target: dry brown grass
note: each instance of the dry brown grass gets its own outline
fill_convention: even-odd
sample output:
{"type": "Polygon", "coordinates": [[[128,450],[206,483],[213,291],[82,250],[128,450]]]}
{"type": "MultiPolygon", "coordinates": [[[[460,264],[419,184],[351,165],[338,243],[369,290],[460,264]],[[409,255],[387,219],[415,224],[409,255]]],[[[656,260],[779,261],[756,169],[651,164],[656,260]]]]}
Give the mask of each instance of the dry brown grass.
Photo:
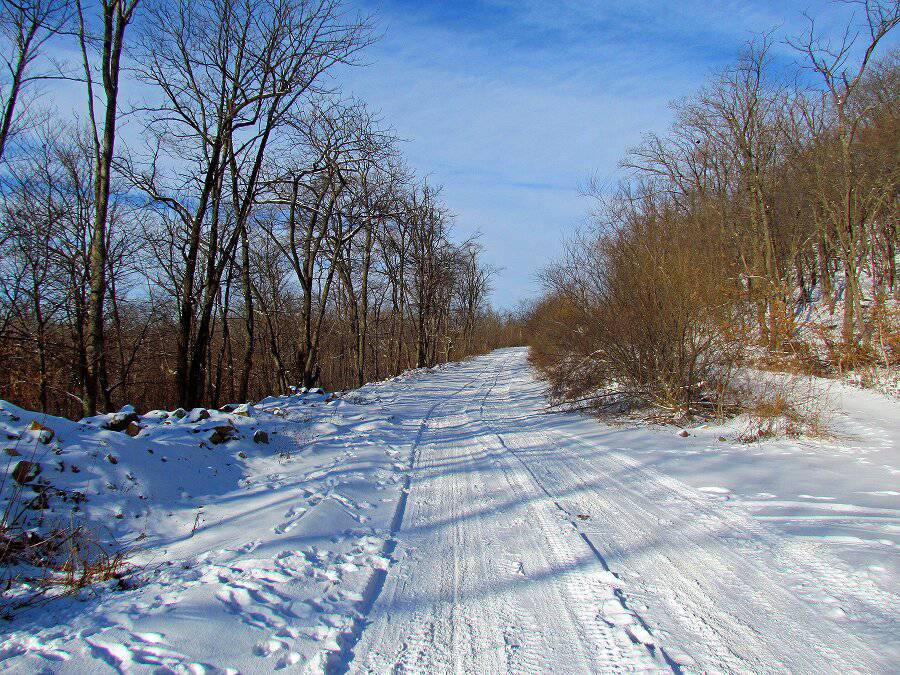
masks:
{"type": "Polygon", "coordinates": [[[798,438],[802,437],[823,439],[832,437],[827,420],[827,404],[824,396],[814,391],[808,384],[804,387],[804,378],[788,378],[767,382],[763,389],[748,397],[748,402],[744,411],[748,417],[748,424],[738,437],[741,442],[750,443],[769,438],[784,436],[791,438],[798,438]]]}
{"type": "Polygon", "coordinates": [[[10,617],[15,610],[57,596],[75,594],[87,587],[105,582],[116,581],[119,588],[126,588],[128,578],[138,569],[130,562],[133,550],[119,544],[111,537],[103,538],[93,529],[71,518],[67,523],[49,524],[31,508],[33,501],[29,493],[34,486],[11,479],[8,466],[5,479],[0,482],[0,499],[5,503],[0,517],[0,610],[5,617],[10,617]]]}
{"type": "Polygon", "coordinates": [[[0,535],[6,557],[5,563],[0,566],[0,617],[10,620],[19,610],[50,601],[58,597],[78,594],[87,588],[98,587],[104,590],[126,590],[133,587],[132,581],[140,569],[131,562],[132,550],[113,543],[105,543],[92,531],[82,525],[71,524],[65,527],[54,528],[45,534],[3,531],[0,535]]]}
{"type": "Polygon", "coordinates": [[[57,555],[46,559],[48,573],[42,581],[45,586],[52,589],[61,589],[64,594],[75,593],[84,588],[99,583],[114,580],[123,583],[127,573],[133,570],[133,565],[129,561],[132,552],[125,548],[102,543],[94,533],[80,525],[73,524],[66,529],[57,531],[55,535],[58,539],[56,546],[57,555]]]}

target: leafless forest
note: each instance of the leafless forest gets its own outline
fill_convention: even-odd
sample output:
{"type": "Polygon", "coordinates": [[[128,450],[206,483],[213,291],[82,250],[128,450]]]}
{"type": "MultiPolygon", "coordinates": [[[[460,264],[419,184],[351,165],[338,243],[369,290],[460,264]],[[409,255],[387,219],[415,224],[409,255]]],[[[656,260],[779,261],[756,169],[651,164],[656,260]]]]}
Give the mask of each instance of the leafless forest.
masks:
{"type": "MultiPolygon", "coordinates": [[[[492,311],[488,301],[492,270],[482,262],[478,239],[460,241],[439,189],[408,168],[390,124],[338,89],[333,71],[357,63],[376,36],[367,18],[353,14],[337,0],[1,0],[4,68],[0,126],[0,358],[0,396],[23,406],[75,417],[121,407],[217,406],[302,386],[348,387],[523,340],[518,320],[492,311]],[[54,108],[52,92],[60,85],[81,93],[83,112],[64,115],[54,108]]],[[[751,41],[735,64],[693,96],[673,103],[675,120],[667,135],[650,135],[621,162],[627,175],[617,187],[593,185],[599,205],[595,226],[572,241],[566,258],[542,272],[545,294],[529,312],[527,331],[534,361],[549,377],[556,394],[612,405],[651,404],[674,410],[731,406],[733,373],[745,363],[818,374],[893,368],[900,357],[898,254],[898,109],[900,54],[883,47],[900,14],[897,2],[859,0],[853,24],[841,35],[822,34],[813,20],[789,45],[797,60],[795,78],[772,66],[778,46],[766,35],[751,41]]]]}
{"type": "Polygon", "coordinates": [[[337,67],[355,63],[375,36],[366,18],[353,15],[337,0],[5,0],[0,5],[5,71],[0,149],[3,167],[0,212],[0,396],[23,406],[76,417],[131,404],[141,408],[208,405],[257,398],[296,386],[342,388],[483,351],[520,338],[511,321],[492,312],[487,301],[491,272],[481,261],[478,241],[459,241],[452,236],[453,218],[441,201],[439,190],[407,168],[389,124],[340,92],[330,74],[337,67]],[[53,110],[51,91],[61,83],[82,93],[84,113],[68,118],[53,110]]]}
{"type": "Polygon", "coordinates": [[[895,372],[900,353],[898,254],[898,153],[900,149],[900,54],[881,47],[900,19],[897,2],[851,2],[857,18],[842,35],[825,35],[810,18],[807,32],[783,46],[763,36],[750,43],[735,64],[693,96],[674,103],[675,121],[665,136],[650,135],[621,162],[629,176],[616,190],[595,186],[600,205],[595,226],[570,244],[568,257],[543,272],[546,294],[531,313],[529,331],[533,361],[548,374],[556,394],[613,409],[651,404],[670,411],[725,409],[740,401],[732,380],[735,369],[747,364],[788,371],[824,374],[895,372]],[[774,73],[773,47],[788,48],[797,56],[796,78],[774,73]]]}

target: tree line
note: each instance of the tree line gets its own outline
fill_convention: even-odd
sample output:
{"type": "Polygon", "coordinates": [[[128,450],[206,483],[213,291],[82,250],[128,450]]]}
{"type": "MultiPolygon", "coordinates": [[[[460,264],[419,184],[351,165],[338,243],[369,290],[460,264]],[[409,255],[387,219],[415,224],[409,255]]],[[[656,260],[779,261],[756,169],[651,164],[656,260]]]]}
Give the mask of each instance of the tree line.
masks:
{"type": "Polygon", "coordinates": [[[599,205],[595,227],[573,240],[564,259],[543,272],[545,294],[530,313],[532,358],[548,374],[556,394],[613,408],[650,404],[674,411],[723,406],[734,400],[733,373],[750,359],[757,364],[824,374],[865,366],[895,367],[900,353],[900,281],[897,268],[900,125],[900,53],[878,49],[900,20],[898,2],[863,0],[849,3],[856,11],[854,22],[837,38],[821,34],[812,18],[805,33],[789,42],[801,66],[787,76],[773,65],[773,40],[765,34],[749,43],[738,61],[697,93],[673,104],[674,121],[665,135],[650,134],[621,161],[627,177],[612,190],[594,186],[599,205]]]}
{"type": "Polygon", "coordinates": [[[438,189],[406,167],[396,136],[361,102],[342,96],[332,76],[337,67],[354,63],[373,37],[370,21],[333,0],[0,0],[4,72],[0,145],[0,356],[4,364],[0,396],[25,406],[73,416],[90,415],[128,403],[143,407],[218,405],[286,391],[295,386],[343,388],[479,352],[517,339],[511,320],[492,311],[488,303],[492,270],[482,262],[478,240],[455,241],[452,220],[438,189]],[[41,104],[49,93],[74,90],[83,101],[83,112],[69,119],[41,104]]]}

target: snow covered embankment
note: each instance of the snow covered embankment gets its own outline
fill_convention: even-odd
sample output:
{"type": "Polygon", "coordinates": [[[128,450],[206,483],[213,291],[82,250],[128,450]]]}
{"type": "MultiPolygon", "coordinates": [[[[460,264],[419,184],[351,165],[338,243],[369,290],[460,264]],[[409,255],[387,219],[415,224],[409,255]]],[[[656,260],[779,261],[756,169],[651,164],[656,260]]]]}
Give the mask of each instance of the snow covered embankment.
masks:
{"type": "Polygon", "coordinates": [[[358,635],[361,618],[383,577],[409,459],[397,446],[410,432],[387,411],[382,395],[396,396],[416,373],[335,398],[318,392],[272,398],[231,411],[153,411],[136,419],[128,412],[73,422],[0,404],[0,430],[8,440],[9,472],[21,462],[30,462],[25,498],[46,495],[46,508],[27,513],[34,526],[45,528],[74,516],[98,530],[106,538],[136,545],[132,561],[144,569],[132,577],[132,590],[112,591],[113,583],[19,610],[3,628],[0,668],[27,671],[46,669],[87,672],[125,669],[203,672],[269,670],[293,665],[317,670],[339,663],[358,635]]]}

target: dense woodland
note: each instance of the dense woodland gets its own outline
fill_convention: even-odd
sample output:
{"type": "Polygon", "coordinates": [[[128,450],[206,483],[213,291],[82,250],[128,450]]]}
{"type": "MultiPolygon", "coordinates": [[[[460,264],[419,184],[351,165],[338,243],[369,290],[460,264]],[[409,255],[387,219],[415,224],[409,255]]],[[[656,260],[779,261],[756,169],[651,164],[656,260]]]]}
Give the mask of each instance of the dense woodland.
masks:
{"type": "Polygon", "coordinates": [[[895,372],[900,356],[900,280],[897,267],[900,159],[900,53],[882,47],[900,19],[898,2],[852,2],[856,19],[841,36],[821,35],[811,18],[808,32],[783,46],[762,35],[751,43],[737,62],[695,95],[674,103],[674,122],[666,135],[650,135],[621,162],[628,175],[616,189],[596,185],[599,204],[595,227],[572,240],[567,257],[543,273],[546,294],[531,313],[529,330],[533,361],[549,375],[555,394],[610,409],[649,405],[673,411],[732,407],[738,400],[733,373],[746,364],[820,374],[840,373],[859,367],[895,372]],[[776,50],[783,60],[786,46],[798,57],[796,74],[773,66],[776,50]]]}
{"type": "Polygon", "coordinates": [[[374,37],[367,18],[355,16],[337,0],[0,0],[4,67],[0,137],[0,361],[0,396],[24,406],[77,417],[130,404],[140,407],[213,406],[287,391],[291,386],[348,387],[482,351],[520,338],[510,320],[491,312],[487,299],[492,271],[481,262],[479,242],[454,240],[452,216],[440,200],[440,190],[407,169],[392,130],[361,102],[343,97],[330,73],[355,61],[374,37]],[[53,92],[63,85],[83,98],[83,112],[68,119],[54,110],[53,92]]]}

